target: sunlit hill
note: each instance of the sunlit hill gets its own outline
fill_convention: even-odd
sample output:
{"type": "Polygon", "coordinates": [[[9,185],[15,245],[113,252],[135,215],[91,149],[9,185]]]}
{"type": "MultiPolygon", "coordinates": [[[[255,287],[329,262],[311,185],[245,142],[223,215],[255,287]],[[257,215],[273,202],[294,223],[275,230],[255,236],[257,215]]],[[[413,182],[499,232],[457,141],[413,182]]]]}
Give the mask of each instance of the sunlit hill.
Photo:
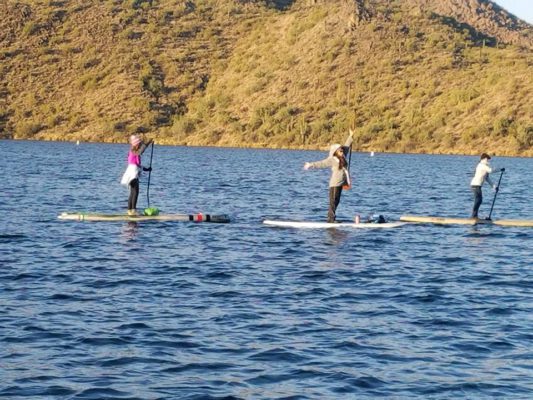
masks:
{"type": "Polygon", "coordinates": [[[355,150],[374,151],[477,154],[484,151],[502,155],[533,155],[533,28],[487,0],[315,0],[271,1],[235,0],[23,1],[5,0],[0,5],[0,138],[124,142],[131,133],[147,134],[161,144],[298,148],[318,148],[343,139],[349,128],[355,129],[355,150]]]}

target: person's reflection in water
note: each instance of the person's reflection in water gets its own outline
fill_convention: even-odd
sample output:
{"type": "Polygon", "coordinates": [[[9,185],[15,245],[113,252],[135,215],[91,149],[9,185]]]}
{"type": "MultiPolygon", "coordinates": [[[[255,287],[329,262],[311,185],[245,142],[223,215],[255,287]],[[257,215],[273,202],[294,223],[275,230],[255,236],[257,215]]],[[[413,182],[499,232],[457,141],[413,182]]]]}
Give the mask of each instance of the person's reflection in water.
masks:
{"type": "Polygon", "coordinates": [[[318,262],[316,263],[317,268],[327,270],[343,267],[345,260],[343,259],[344,245],[350,243],[350,237],[354,234],[348,230],[336,228],[331,228],[329,229],[325,229],[325,233],[320,241],[319,246],[326,246],[325,252],[321,252],[317,257],[318,262]]]}
{"type": "Polygon", "coordinates": [[[494,238],[494,233],[490,231],[490,226],[485,226],[482,224],[475,225],[469,226],[469,230],[467,232],[463,237],[465,238],[465,242],[469,244],[479,245],[482,244],[491,238],[494,238]]]}
{"type": "Polygon", "coordinates": [[[346,241],[349,235],[349,234],[348,230],[342,229],[333,228],[331,229],[327,229],[328,234],[329,238],[331,241],[331,243],[337,245],[342,243],[346,241]]]}
{"type": "Polygon", "coordinates": [[[134,240],[137,236],[138,233],[139,223],[130,221],[123,225],[122,236],[126,241],[134,240]]]}

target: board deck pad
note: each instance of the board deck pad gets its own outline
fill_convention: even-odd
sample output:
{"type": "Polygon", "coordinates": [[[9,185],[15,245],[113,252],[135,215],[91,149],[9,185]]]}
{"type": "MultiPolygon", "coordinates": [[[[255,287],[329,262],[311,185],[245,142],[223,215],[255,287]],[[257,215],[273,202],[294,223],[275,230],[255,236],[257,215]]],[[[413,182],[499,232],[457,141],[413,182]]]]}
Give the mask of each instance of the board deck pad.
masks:
{"type": "Polygon", "coordinates": [[[133,222],[150,221],[171,221],[194,222],[228,223],[230,222],[229,216],[222,214],[218,215],[210,214],[169,214],[147,215],[108,214],[91,213],[63,212],[58,217],[59,219],[64,220],[87,221],[129,221],[133,222]]]}
{"type": "Polygon", "coordinates": [[[496,225],[505,226],[526,227],[533,227],[533,220],[511,220],[507,219],[503,220],[504,219],[500,220],[495,220],[494,223],[496,225]]]}
{"type": "Polygon", "coordinates": [[[406,224],[402,222],[369,223],[364,223],[342,222],[336,223],[320,222],[298,221],[288,221],[268,220],[264,220],[263,224],[271,226],[293,228],[313,228],[317,229],[322,228],[344,228],[364,229],[395,228],[406,224]]]}
{"type": "Polygon", "coordinates": [[[469,218],[453,218],[447,217],[425,216],[404,215],[400,217],[400,221],[407,222],[440,224],[445,225],[449,224],[474,225],[497,225],[504,226],[527,227],[533,227],[533,220],[493,220],[469,218]]]}
{"type": "MultiPolygon", "coordinates": [[[[407,222],[427,223],[440,224],[453,224],[472,225],[476,225],[478,220],[472,218],[454,218],[446,217],[426,216],[422,216],[404,215],[400,217],[400,221],[407,222]]],[[[483,220],[478,221],[484,221],[481,223],[491,223],[491,221],[483,220]]]]}

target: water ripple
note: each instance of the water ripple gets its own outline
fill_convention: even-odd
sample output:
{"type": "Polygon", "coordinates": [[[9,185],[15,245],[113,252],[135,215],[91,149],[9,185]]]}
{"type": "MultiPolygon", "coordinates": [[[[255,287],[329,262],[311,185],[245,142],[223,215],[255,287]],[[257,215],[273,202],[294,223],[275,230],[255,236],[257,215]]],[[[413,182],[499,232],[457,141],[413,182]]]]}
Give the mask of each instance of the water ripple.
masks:
{"type": "MultiPolygon", "coordinates": [[[[327,171],[303,173],[303,162],[324,156],[322,152],[170,147],[156,146],[151,194],[154,204],[166,212],[186,213],[207,212],[231,214],[231,224],[143,223],[71,223],[57,220],[58,211],[76,210],[118,212],[123,210],[128,192],[118,183],[127,146],[113,145],[2,141],[0,168],[12,170],[13,178],[4,182],[0,213],[10,223],[0,235],[0,398],[65,399],[368,399],[372,398],[425,399],[530,398],[532,390],[531,254],[533,232],[524,228],[408,225],[393,229],[323,230],[270,229],[260,223],[265,218],[316,220],[324,217],[327,200],[327,171]]],[[[447,171],[472,171],[474,157],[445,156],[379,155],[354,154],[352,163],[357,173],[357,185],[343,196],[339,210],[342,218],[379,212],[397,220],[402,213],[464,215],[471,202],[467,176],[447,171]],[[389,171],[398,171],[403,187],[415,190],[399,190],[389,171]]],[[[501,191],[495,211],[498,218],[532,218],[533,203],[527,201],[533,182],[531,159],[505,159],[509,189],[501,191]]]]}

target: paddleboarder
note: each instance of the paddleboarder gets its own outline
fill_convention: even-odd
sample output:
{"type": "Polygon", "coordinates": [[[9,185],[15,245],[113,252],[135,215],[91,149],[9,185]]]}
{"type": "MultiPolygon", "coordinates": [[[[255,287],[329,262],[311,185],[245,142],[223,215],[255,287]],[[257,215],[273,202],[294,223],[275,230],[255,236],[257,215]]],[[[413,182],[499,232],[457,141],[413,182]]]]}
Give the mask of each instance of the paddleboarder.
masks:
{"type": "Polygon", "coordinates": [[[306,162],[304,165],[304,169],[331,168],[331,176],[329,182],[329,206],[327,222],[332,223],[336,221],[336,210],[339,204],[343,187],[347,188],[351,188],[351,183],[348,169],[349,167],[346,157],[350,152],[353,139],[353,133],[350,129],[350,134],[346,140],[344,146],[337,144],[332,144],[330,147],[329,154],[327,158],[323,160],[314,162],[306,162]]]}
{"type": "Polygon", "coordinates": [[[498,169],[494,169],[490,166],[489,161],[491,158],[487,153],[483,153],[480,158],[480,160],[476,167],[475,174],[470,184],[473,195],[474,201],[471,217],[472,218],[478,219],[478,212],[483,200],[482,191],[482,186],[484,182],[487,182],[493,189],[496,193],[499,190],[498,186],[491,181],[489,174],[496,172],[502,172],[506,170],[504,168],[498,169]]]}
{"type": "Polygon", "coordinates": [[[141,171],[151,171],[151,167],[143,167],[141,164],[141,156],[148,146],[153,143],[153,138],[145,142],[137,135],[132,135],[130,138],[130,148],[128,153],[127,162],[128,164],[126,170],[123,175],[121,180],[121,184],[129,186],[130,191],[128,201],[128,215],[137,215],[136,209],[139,192],[139,179],[141,171]]]}

